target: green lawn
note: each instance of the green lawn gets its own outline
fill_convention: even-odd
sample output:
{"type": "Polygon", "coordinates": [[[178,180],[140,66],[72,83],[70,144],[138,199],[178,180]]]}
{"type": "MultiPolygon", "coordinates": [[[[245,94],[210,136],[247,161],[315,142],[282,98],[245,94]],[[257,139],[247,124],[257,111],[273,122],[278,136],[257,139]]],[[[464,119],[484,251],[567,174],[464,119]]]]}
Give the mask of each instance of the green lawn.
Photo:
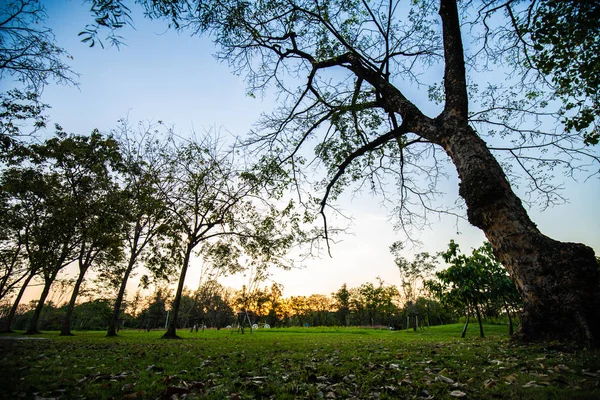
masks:
{"type": "Polygon", "coordinates": [[[466,339],[460,339],[461,324],[430,328],[416,332],[342,328],[270,329],[242,335],[225,330],[194,333],[179,331],[184,340],[160,340],[161,332],[124,331],[119,338],[105,338],[103,332],[77,332],[75,337],[60,337],[55,333],[41,334],[47,340],[19,340],[0,337],[0,397],[5,398],[77,398],[100,399],[183,398],[245,399],[260,398],[287,399],[325,399],[454,398],[494,398],[587,399],[600,398],[600,351],[567,352],[542,346],[515,346],[508,341],[506,326],[486,325],[486,339],[477,338],[478,328],[473,324],[466,339]]]}

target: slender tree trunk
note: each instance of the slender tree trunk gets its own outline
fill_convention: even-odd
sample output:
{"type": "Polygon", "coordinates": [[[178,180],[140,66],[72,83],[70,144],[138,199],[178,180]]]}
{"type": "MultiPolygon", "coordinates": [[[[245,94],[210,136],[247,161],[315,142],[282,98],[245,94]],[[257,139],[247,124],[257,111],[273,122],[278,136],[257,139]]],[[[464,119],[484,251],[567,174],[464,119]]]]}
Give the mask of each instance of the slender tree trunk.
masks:
{"type": "Polygon", "coordinates": [[[109,325],[107,332],[107,337],[112,337],[117,336],[117,328],[121,311],[121,307],[127,285],[128,279],[135,265],[135,256],[132,251],[128,265],[122,279],[120,287],[114,304],[113,313],[109,325]]]}
{"type": "Polygon", "coordinates": [[[507,302],[503,299],[504,306],[506,311],[509,322],[509,335],[512,336],[514,332],[513,322],[511,316],[507,302]]]}
{"type": "Polygon", "coordinates": [[[32,271],[28,276],[21,287],[13,304],[6,319],[4,321],[5,325],[1,328],[3,332],[12,332],[12,329],[11,329],[15,315],[23,295],[26,289],[32,278],[36,275],[37,271],[32,271]]]}
{"type": "Polygon", "coordinates": [[[54,281],[55,275],[49,278],[45,278],[45,282],[44,287],[37,305],[32,316],[32,318],[29,323],[28,327],[25,333],[28,334],[35,334],[40,333],[38,329],[39,319],[46,299],[49,293],[51,286],[54,281]]]}
{"type": "Polygon", "coordinates": [[[470,314],[470,308],[471,307],[467,306],[467,310],[466,319],[461,336],[463,338],[465,338],[467,330],[469,324],[470,314]]]}
{"type": "Polygon", "coordinates": [[[73,336],[71,329],[71,322],[72,316],[81,285],[84,279],[85,273],[87,272],[88,266],[85,266],[80,269],[80,272],[78,278],[74,286],[70,300],[68,305],[60,334],[60,336],[73,336]]]}
{"type": "Polygon", "coordinates": [[[166,339],[175,339],[179,338],[176,333],[177,329],[177,322],[181,301],[182,294],[189,261],[193,247],[188,243],[186,250],[180,275],[177,291],[175,297],[173,301],[170,315],[171,314],[166,333],[162,337],[166,339]]]}
{"type": "Polygon", "coordinates": [[[240,324],[239,319],[239,313],[238,316],[238,331],[239,333],[241,329],[241,334],[245,334],[244,333],[245,326],[247,313],[244,308],[244,315],[240,324]]]}
{"type": "Polygon", "coordinates": [[[479,326],[480,336],[482,338],[484,338],[484,332],[482,322],[482,318],[481,314],[480,305],[476,303],[475,304],[475,308],[479,326]]]}

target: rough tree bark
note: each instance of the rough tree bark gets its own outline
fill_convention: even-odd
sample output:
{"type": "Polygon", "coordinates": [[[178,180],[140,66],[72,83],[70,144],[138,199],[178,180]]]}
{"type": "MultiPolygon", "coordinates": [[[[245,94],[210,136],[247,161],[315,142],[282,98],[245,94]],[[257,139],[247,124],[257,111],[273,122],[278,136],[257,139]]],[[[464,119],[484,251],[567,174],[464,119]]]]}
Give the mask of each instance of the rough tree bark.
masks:
{"type": "Polygon", "coordinates": [[[600,345],[600,296],[598,272],[593,249],[581,244],[558,242],[541,234],[512,190],[500,166],[479,137],[468,126],[447,137],[444,147],[456,166],[460,179],[460,193],[467,205],[469,222],[482,229],[493,248],[496,256],[507,269],[514,280],[524,300],[524,307],[520,325],[514,338],[525,341],[546,340],[559,340],[585,344],[589,346],[600,345]]]}

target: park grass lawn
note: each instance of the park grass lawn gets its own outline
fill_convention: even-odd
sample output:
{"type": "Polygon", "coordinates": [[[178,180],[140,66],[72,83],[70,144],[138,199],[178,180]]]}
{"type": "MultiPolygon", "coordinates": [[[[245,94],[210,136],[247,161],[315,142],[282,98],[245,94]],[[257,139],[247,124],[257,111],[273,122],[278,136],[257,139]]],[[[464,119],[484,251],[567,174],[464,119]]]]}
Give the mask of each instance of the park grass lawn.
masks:
{"type": "Polygon", "coordinates": [[[506,326],[486,325],[486,339],[478,338],[478,326],[472,323],[466,339],[460,339],[461,325],[455,324],[421,330],[417,332],[346,328],[299,328],[260,330],[242,335],[227,330],[198,332],[178,331],[183,340],[162,340],[160,331],[149,332],[123,331],[118,338],[105,338],[103,332],[76,332],[74,337],[59,337],[57,333],[42,333],[43,340],[0,339],[0,398],[114,399],[201,398],[224,399],[345,399],[448,398],[493,399],[600,399],[600,351],[570,351],[547,345],[518,346],[509,342],[506,326]]]}

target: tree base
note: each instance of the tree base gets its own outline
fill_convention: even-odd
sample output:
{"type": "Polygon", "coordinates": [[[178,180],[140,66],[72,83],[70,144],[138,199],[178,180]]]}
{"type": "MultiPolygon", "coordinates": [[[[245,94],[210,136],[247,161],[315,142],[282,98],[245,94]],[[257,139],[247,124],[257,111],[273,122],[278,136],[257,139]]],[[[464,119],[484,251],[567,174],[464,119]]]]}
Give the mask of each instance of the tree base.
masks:
{"type": "Polygon", "coordinates": [[[534,342],[558,342],[570,346],[593,348],[600,348],[600,301],[599,268],[592,249],[581,244],[573,243],[563,243],[544,237],[538,243],[541,252],[536,267],[529,270],[524,293],[524,310],[521,316],[521,322],[512,340],[525,343],[534,342]]]}
{"type": "Polygon", "coordinates": [[[181,337],[176,334],[174,334],[167,332],[160,338],[165,339],[182,339],[181,337]]]}

